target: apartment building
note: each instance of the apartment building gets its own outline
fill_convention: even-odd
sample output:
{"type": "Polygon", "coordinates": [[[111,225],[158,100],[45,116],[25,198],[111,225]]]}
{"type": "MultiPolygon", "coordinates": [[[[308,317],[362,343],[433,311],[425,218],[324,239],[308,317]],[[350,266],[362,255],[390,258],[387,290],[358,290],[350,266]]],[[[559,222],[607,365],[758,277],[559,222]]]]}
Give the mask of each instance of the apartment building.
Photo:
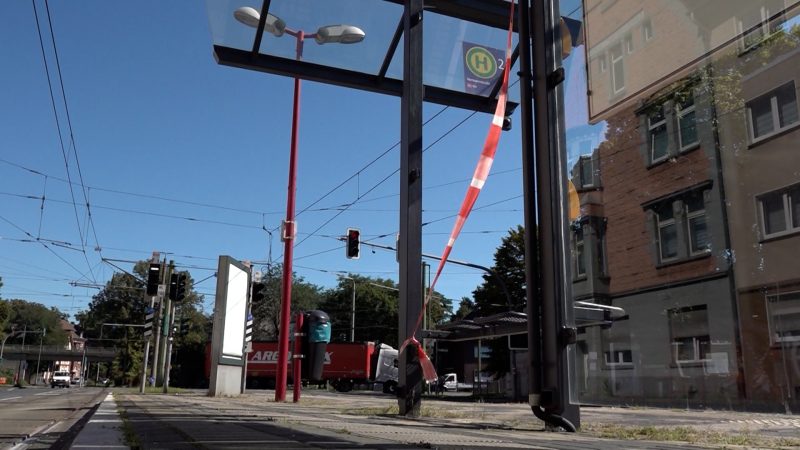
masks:
{"type": "MultiPolygon", "coordinates": [[[[608,327],[582,329],[578,341],[577,386],[580,400],[593,402],[799,410],[800,381],[800,273],[791,262],[800,249],[800,169],[797,95],[800,33],[794,23],[797,5],[789,1],[730,2],[724,12],[709,2],[660,2],[632,0],[586,1],[587,57],[589,126],[604,128],[604,141],[575,157],[570,176],[581,201],[581,217],[571,224],[572,286],[574,300],[588,300],[624,308],[628,316],[608,327]]],[[[590,133],[567,130],[568,148],[578,142],[572,136],[590,133]]]]}

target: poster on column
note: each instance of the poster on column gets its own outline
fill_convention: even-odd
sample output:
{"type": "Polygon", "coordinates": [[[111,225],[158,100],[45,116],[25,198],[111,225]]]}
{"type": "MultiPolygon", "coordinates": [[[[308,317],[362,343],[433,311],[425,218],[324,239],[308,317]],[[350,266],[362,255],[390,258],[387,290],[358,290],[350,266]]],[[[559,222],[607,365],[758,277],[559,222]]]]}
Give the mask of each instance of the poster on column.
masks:
{"type": "Polygon", "coordinates": [[[469,94],[484,95],[489,95],[501,76],[503,72],[505,61],[505,51],[489,47],[464,41],[463,44],[465,92],[469,94]]]}

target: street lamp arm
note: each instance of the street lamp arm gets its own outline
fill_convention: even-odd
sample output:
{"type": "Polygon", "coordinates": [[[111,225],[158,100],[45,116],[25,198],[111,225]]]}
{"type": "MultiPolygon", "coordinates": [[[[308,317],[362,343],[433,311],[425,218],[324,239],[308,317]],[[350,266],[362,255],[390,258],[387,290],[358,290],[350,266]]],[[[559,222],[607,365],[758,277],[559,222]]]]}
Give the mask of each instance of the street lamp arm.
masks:
{"type": "Polygon", "coordinates": [[[4,338],[0,347],[0,361],[3,361],[2,360],[4,349],[5,344],[8,338],[15,336],[19,334],[23,334],[26,332],[21,330],[20,330],[18,331],[13,331],[4,338]]]}

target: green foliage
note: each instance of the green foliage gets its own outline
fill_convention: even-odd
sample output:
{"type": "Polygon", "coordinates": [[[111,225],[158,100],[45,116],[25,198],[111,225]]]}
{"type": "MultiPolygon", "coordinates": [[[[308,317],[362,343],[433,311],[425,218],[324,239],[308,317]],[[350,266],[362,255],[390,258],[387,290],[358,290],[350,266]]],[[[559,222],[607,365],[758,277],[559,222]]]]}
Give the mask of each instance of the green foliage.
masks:
{"type": "MultiPolygon", "coordinates": [[[[8,311],[4,329],[5,334],[10,333],[12,329],[34,331],[44,330],[42,341],[43,345],[65,345],[69,338],[61,326],[63,314],[55,308],[49,308],[39,303],[18,299],[12,299],[0,302],[8,311]]],[[[11,344],[18,344],[24,341],[29,343],[34,341],[38,343],[41,336],[34,336],[29,333],[24,336],[20,335],[10,338],[6,343],[11,344]]]]}
{"type": "Polygon", "coordinates": [[[458,310],[451,316],[453,321],[461,320],[467,317],[467,315],[473,312],[475,308],[475,304],[472,300],[467,297],[463,297],[460,302],[458,310]]]}
{"type": "Polygon", "coordinates": [[[349,274],[348,278],[340,278],[337,288],[329,290],[319,308],[324,311],[330,316],[332,324],[332,341],[350,341],[352,306],[353,280],[355,280],[356,305],[355,312],[355,341],[379,341],[397,348],[398,333],[397,329],[398,321],[398,294],[397,287],[393,281],[385,279],[349,274]]]}
{"type": "MultiPolygon", "coordinates": [[[[511,310],[518,311],[524,311],[526,295],[525,284],[524,228],[518,225],[516,229],[511,229],[495,252],[493,269],[496,276],[488,274],[483,276],[483,283],[473,292],[477,314],[481,316],[487,316],[511,310]],[[501,286],[505,284],[506,290],[501,286]]],[[[485,343],[491,350],[491,356],[485,363],[484,371],[500,376],[508,372],[510,364],[510,354],[505,337],[491,340],[485,343]]]]}
{"type": "MultiPolygon", "coordinates": [[[[328,291],[319,308],[330,315],[332,323],[332,341],[350,341],[354,279],[355,281],[355,341],[379,341],[397,348],[398,342],[398,287],[392,280],[349,274],[347,278],[340,278],[338,286],[328,291]]],[[[427,307],[428,328],[433,329],[449,317],[453,302],[443,296],[435,290],[427,307]]]]}
{"type": "MultiPolygon", "coordinates": [[[[145,296],[144,281],[149,265],[148,261],[141,261],[135,265],[134,271],[139,277],[124,273],[115,273],[102,290],[91,300],[88,310],[75,315],[85,336],[90,339],[90,346],[94,343],[104,346],[117,348],[117,355],[111,366],[109,375],[117,386],[137,385],[141,375],[144,345],[141,327],[102,325],[115,323],[122,324],[144,324],[145,310],[149,305],[149,297],[145,296]]],[[[181,355],[174,367],[176,372],[181,372],[185,375],[190,364],[182,363],[180,358],[204,360],[204,343],[208,338],[205,333],[207,318],[197,310],[204,298],[191,287],[187,289],[186,299],[175,306],[181,315],[191,315],[197,325],[192,333],[176,339],[173,348],[173,354],[181,355]]],[[[188,382],[180,377],[172,378],[175,383],[188,382]]],[[[186,271],[189,286],[193,286],[194,281],[186,271]]],[[[202,377],[202,370],[198,370],[198,374],[202,377]]]]}
{"type": "MultiPolygon", "coordinates": [[[[277,340],[280,320],[281,300],[281,287],[282,265],[273,265],[264,270],[262,281],[265,285],[264,291],[264,299],[251,307],[254,318],[254,340],[277,340]]],[[[316,309],[322,298],[322,289],[318,286],[305,282],[302,277],[293,274],[293,278],[291,294],[291,313],[292,321],[297,311],[307,311],[316,309]]]]}
{"type": "Polygon", "coordinates": [[[503,238],[501,244],[497,249],[494,256],[494,264],[492,268],[496,275],[487,274],[483,275],[483,282],[473,293],[476,308],[481,316],[486,316],[510,310],[522,311],[525,304],[525,272],[524,249],[524,229],[521,225],[516,228],[509,230],[509,234],[503,238]],[[503,283],[507,289],[508,296],[503,288],[503,283]]]}
{"type": "Polygon", "coordinates": [[[174,342],[174,361],[171,373],[171,385],[186,387],[201,387],[205,379],[204,371],[205,351],[206,344],[210,339],[210,318],[205,315],[192,304],[180,303],[176,310],[176,323],[180,323],[180,328],[174,342]]]}
{"type": "Polygon", "coordinates": [[[8,301],[0,300],[0,330],[4,330],[5,328],[11,313],[10,307],[10,303],[8,301]]]}

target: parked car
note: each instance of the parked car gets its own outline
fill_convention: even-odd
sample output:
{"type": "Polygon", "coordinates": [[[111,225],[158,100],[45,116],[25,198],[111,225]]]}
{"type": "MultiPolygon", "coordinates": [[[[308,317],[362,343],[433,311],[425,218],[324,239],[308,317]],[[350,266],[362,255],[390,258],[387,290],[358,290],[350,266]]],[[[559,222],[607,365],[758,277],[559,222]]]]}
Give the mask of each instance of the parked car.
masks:
{"type": "Polygon", "coordinates": [[[70,388],[70,379],[71,379],[69,371],[56,371],[51,379],[50,384],[51,384],[51,388],[55,388],[56,386],[70,388]]]}

